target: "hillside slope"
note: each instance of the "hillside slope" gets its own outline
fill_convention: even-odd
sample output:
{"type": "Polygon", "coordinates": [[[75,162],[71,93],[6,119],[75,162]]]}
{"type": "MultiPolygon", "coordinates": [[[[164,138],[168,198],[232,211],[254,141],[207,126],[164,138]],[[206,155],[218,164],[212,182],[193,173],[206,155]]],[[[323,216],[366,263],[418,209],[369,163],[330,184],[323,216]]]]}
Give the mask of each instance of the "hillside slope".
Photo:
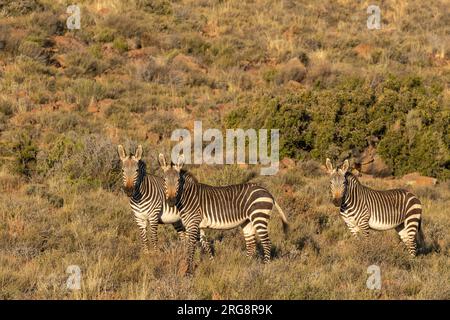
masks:
{"type": "Polygon", "coordinates": [[[66,25],[68,0],[8,0],[0,2],[0,266],[0,298],[71,298],[94,299],[160,298],[253,299],[357,299],[450,298],[449,275],[450,137],[450,20],[448,1],[380,1],[382,29],[366,29],[368,1],[328,1],[122,0],[77,1],[81,10],[80,30],[69,30],[66,25]],[[120,189],[121,177],[116,147],[119,142],[131,150],[141,143],[150,173],[160,174],[156,159],[158,152],[169,153],[174,143],[169,140],[174,129],[193,128],[194,120],[203,120],[203,128],[280,128],[281,157],[288,160],[276,176],[262,177],[254,166],[190,166],[201,182],[217,185],[254,181],[265,185],[276,197],[292,223],[291,233],[284,239],[279,219],[275,214],[269,226],[274,245],[274,261],[268,265],[244,258],[244,243],[239,230],[209,233],[218,253],[214,262],[196,254],[197,269],[194,278],[183,278],[178,274],[183,250],[170,226],[160,227],[161,251],[144,257],[139,249],[138,234],[126,198],[120,189]],[[419,195],[424,205],[424,229],[428,244],[424,254],[411,261],[393,232],[374,233],[363,243],[352,239],[329,200],[328,179],[320,166],[326,157],[339,161],[357,156],[375,141],[377,151],[396,177],[415,171],[438,179],[439,185],[427,187],[408,187],[400,180],[363,178],[365,183],[378,188],[407,187],[419,195]],[[375,263],[382,271],[382,288],[379,292],[366,289],[367,268],[375,263]],[[79,265],[82,272],[82,289],[73,291],[66,288],[67,266],[79,265]]]}

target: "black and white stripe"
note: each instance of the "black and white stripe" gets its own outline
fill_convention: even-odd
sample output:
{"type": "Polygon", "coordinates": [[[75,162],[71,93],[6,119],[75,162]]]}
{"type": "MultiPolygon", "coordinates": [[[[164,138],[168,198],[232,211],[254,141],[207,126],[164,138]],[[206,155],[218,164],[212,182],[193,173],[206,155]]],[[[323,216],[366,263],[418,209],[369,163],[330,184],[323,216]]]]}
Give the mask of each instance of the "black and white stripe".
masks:
{"type": "Polygon", "coordinates": [[[172,224],[180,237],[183,238],[184,234],[184,229],[180,216],[176,207],[169,206],[165,200],[164,193],[164,180],[159,177],[145,174],[145,165],[142,159],[139,163],[139,174],[140,178],[130,199],[130,204],[135,220],[141,231],[141,236],[144,246],[147,247],[147,226],[150,239],[150,246],[155,249],[157,248],[157,230],[158,224],[172,224]]]}
{"type": "Polygon", "coordinates": [[[122,168],[124,188],[129,197],[130,206],[136,222],[140,230],[140,234],[142,241],[142,245],[145,251],[148,251],[148,247],[147,228],[150,236],[150,244],[153,249],[157,249],[157,230],[158,224],[172,224],[180,237],[183,238],[185,230],[180,217],[176,208],[169,206],[165,200],[164,191],[164,180],[160,177],[146,174],[146,164],[140,159],[142,154],[142,148],[140,145],[134,155],[126,156],[123,147],[119,145],[118,149],[120,157],[122,161],[122,168]]]}
{"type": "Polygon", "coordinates": [[[348,160],[341,169],[333,170],[327,158],[327,166],[330,171],[331,167],[331,187],[334,200],[340,197],[341,199],[335,203],[340,205],[340,214],[350,231],[356,236],[361,231],[365,236],[370,229],[382,231],[386,230],[395,229],[406,246],[409,252],[412,256],[416,256],[418,242],[423,242],[423,234],[421,229],[422,207],[420,200],[413,194],[407,190],[397,189],[382,191],[374,190],[366,186],[362,185],[354,175],[347,171],[348,167],[348,160]],[[338,190],[341,183],[342,189],[338,190]]]}
{"type": "MultiPolygon", "coordinates": [[[[186,228],[187,236],[189,240],[188,247],[188,269],[190,270],[195,249],[194,245],[198,236],[204,239],[204,229],[226,230],[238,227],[242,227],[246,243],[246,251],[249,256],[254,255],[256,251],[256,237],[257,235],[263,247],[264,255],[264,262],[270,261],[271,244],[267,228],[273,206],[277,208],[282,219],[283,227],[287,229],[287,220],[283,212],[270,193],[264,188],[252,183],[217,187],[199,183],[191,174],[181,169],[184,159],[181,155],[178,162],[175,166],[166,166],[164,156],[160,154],[160,163],[165,175],[165,187],[166,197],[171,204],[175,198],[175,204],[180,213],[183,224],[186,228]],[[176,189],[174,193],[170,194],[169,189],[176,189]]],[[[205,249],[210,252],[210,248],[205,249]]]]}

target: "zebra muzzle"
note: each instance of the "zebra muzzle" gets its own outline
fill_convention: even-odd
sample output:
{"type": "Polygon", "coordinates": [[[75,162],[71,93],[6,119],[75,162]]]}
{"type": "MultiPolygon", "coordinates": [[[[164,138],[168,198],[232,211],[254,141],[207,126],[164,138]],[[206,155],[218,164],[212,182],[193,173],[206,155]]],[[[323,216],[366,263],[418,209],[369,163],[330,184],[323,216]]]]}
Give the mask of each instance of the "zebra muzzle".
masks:
{"type": "Polygon", "coordinates": [[[176,198],[169,198],[168,197],[167,202],[170,207],[174,207],[176,204],[176,198]]]}
{"type": "Polygon", "coordinates": [[[134,188],[133,186],[129,187],[131,186],[124,186],[123,189],[126,195],[130,197],[133,195],[134,188]]]}
{"type": "Polygon", "coordinates": [[[334,198],[333,197],[332,202],[336,207],[340,207],[342,202],[342,198],[334,198]]]}

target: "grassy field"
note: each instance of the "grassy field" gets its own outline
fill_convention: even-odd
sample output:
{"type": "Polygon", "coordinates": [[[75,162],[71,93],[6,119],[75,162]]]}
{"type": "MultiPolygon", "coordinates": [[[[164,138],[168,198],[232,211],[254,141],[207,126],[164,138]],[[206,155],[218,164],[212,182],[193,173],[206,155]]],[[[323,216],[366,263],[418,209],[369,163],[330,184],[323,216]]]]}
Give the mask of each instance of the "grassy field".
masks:
{"type": "Polygon", "coordinates": [[[450,197],[450,19],[447,0],[380,1],[382,29],[367,30],[367,8],[372,1],[214,0],[80,0],[81,30],[66,29],[67,7],[72,1],[28,0],[8,0],[0,2],[0,299],[432,299],[450,299],[449,217],[450,197]],[[292,226],[286,238],[276,213],[268,226],[273,244],[273,261],[265,266],[260,259],[246,259],[242,231],[209,232],[217,253],[213,261],[196,252],[194,276],[182,277],[183,248],[171,226],[159,227],[160,251],[145,255],[140,251],[139,234],[120,186],[121,174],[116,148],[119,143],[132,150],[142,143],[149,173],[161,174],[156,161],[159,151],[168,155],[174,143],[169,140],[174,129],[193,129],[194,120],[203,120],[203,128],[280,128],[280,150],[284,165],[275,176],[260,176],[257,166],[193,166],[189,168],[201,182],[217,185],[255,181],[269,188],[285,211],[292,226]],[[386,165],[392,169],[393,178],[377,179],[363,174],[361,181],[377,189],[406,187],[400,177],[414,171],[439,179],[437,186],[409,187],[421,199],[424,209],[424,230],[427,246],[416,259],[411,259],[393,231],[381,233],[372,232],[367,240],[354,241],[330,200],[328,177],[322,167],[327,156],[338,162],[348,158],[353,161],[374,140],[377,150],[386,165]],[[370,265],[381,267],[382,290],[369,290],[366,285],[370,265]],[[68,267],[76,264],[81,270],[81,290],[67,290],[68,267]]]}
{"type": "MultiPolygon", "coordinates": [[[[171,226],[159,227],[160,251],[144,255],[140,249],[139,236],[124,195],[97,189],[82,193],[50,183],[50,189],[64,198],[64,205],[60,208],[46,196],[31,193],[30,186],[23,186],[11,176],[3,174],[0,180],[2,190],[0,203],[2,227],[1,244],[2,249],[0,279],[2,298],[36,299],[61,298],[101,299],[450,299],[449,250],[450,246],[448,208],[450,201],[449,184],[412,190],[422,199],[424,210],[424,229],[427,245],[425,252],[414,259],[410,258],[395,232],[372,232],[367,240],[357,241],[353,239],[338,215],[338,209],[330,204],[327,175],[310,164],[307,168],[301,165],[284,170],[275,177],[253,179],[271,189],[287,214],[292,227],[287,237],[283,235],[280,218],[274,214],[268,227],[273,243],[273,261],[265,266],[260,259],[250,259],[245,256],[244,239],[240,230],[208,232],[216,251],[215,259],[211,261],[198,250],[195,258],[196,270],[192,277],[183,277],[180,268],[183,262],[183,248],[171,226]],[[370,290],[366,288],[367,268],[372,264],[381,267],[382,290],[370,290]],[[68,290],[65,285],[69,275],[65,272],[69,265],[78,265],[81,269],[81,290],[68,290]]],[[[224,170],[204,167],[198,175],[205,182],[238,182],[247,180],[247,170],[237,168],[224,170]]],[[[386,185],[384,180],[370,178],[361,181],[379,189],[386,185]]],[[[396,181],[390,181],[392,185],[403,186],[396,181]]]]}

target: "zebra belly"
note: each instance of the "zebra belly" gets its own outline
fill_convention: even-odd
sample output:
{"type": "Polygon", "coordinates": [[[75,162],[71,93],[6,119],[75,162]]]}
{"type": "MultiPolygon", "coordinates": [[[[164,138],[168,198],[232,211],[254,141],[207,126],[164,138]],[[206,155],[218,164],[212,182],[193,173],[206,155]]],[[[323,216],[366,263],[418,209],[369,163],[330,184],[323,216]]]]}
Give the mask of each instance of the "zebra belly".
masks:
{"type": "Polygon", "coordinates": [[[369,220],[369,226],[370,228],[375,230],[382,231],[389,230],[394,228],[399,225],[397,224],[391,224],[383,223],[380,221],[378,221],[371,217],[369,220]]]}
{"type": "Polygon", "coordinates": [[[180,220],[181,220],[181,218],[176,209],[169,208],[162,211],[159,217],[160,222],[164,223],[165,224],[172,224],[180,220]]]}
{"type": "Polygon", "coordinates": [[[226,230],[235,228],[239,226],[246,221],[246,219],[238,220],[239,221],[227,222],[213,221],[207,217],[204,217],[200,224],[200,228],[205,228],[219,230],[226,230]]]}

